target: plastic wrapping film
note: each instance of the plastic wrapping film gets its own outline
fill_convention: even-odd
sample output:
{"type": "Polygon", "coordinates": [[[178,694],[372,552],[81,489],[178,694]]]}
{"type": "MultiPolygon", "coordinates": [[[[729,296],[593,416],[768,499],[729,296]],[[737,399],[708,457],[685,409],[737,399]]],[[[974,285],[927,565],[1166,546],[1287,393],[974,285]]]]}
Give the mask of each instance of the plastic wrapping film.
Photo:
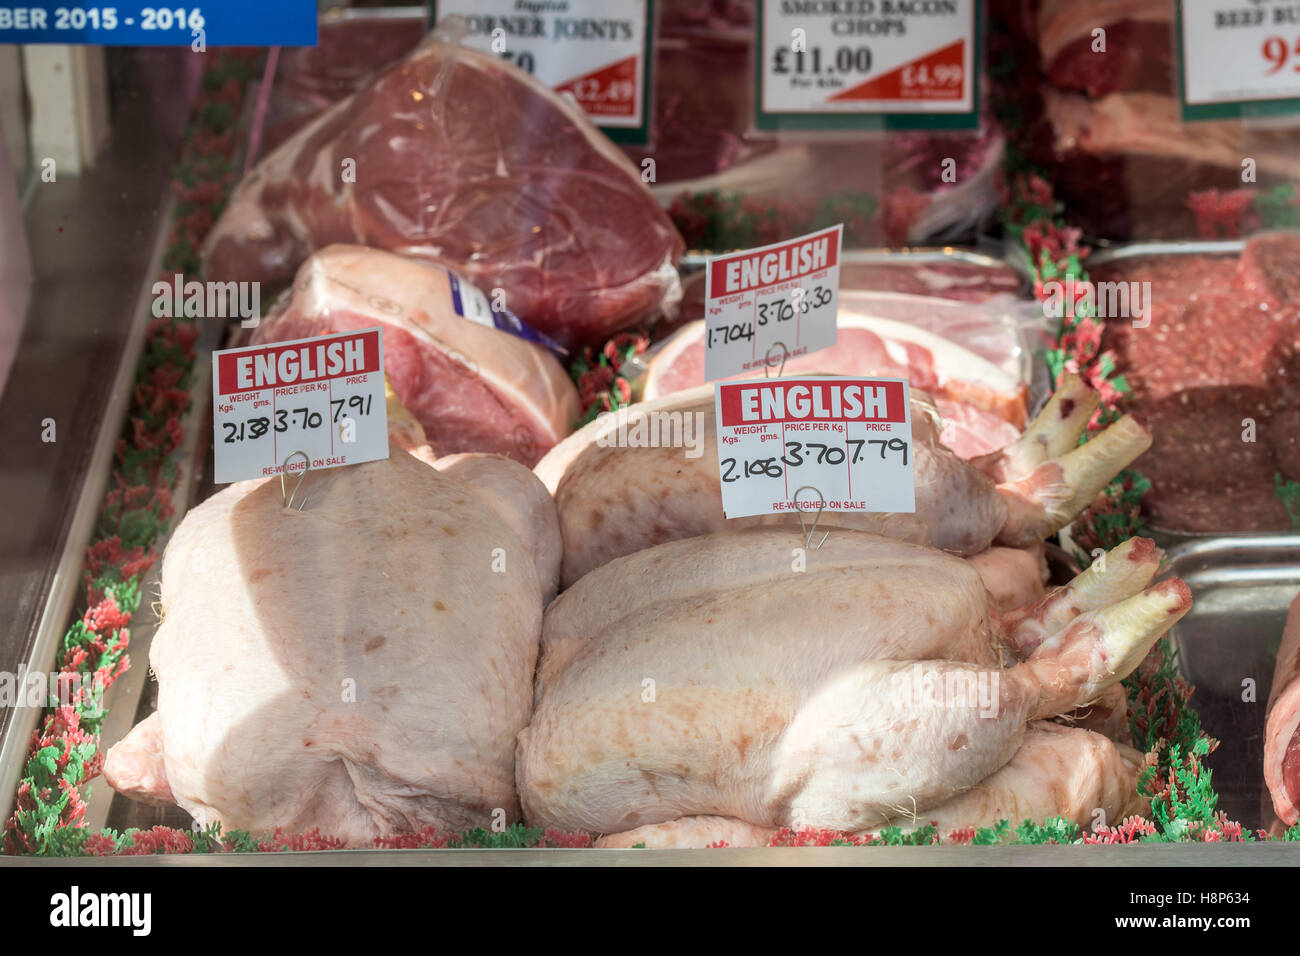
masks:
{"type": "Polygon", "coordinates": [[[1033,138],[1038,147],[1032,158],[1053,170],[1057,196],[1064,201],[1071,224],[1083,227],[1086,238],[1111,240],[1208,238],[1234,234],[1253,219],[1267,218],[1274,212],[1266,207],[1281,202],[1277,189],[1292,190],[1300,177],[1300,117],[1220,119],[1183,123],[1180,110],[1175,49],[1175,0],[1142,0],[1126,2],[1088,0],[1039,0],[1029,5],[1025,24],[1038,54],[1042,81],[1040,130],[1033,138]],[[1243,159],[1254,159],[1253,179],[1243,179],[1243,159]],[[1104,49],[1096,49],[1100,41],[1094,31],[1104,31],[1104,49]]]}
{"type": "Polygon", "coordinates": [[[626,147],[634,161],[655,160],[654,194],[668,207],[690,248],[720,249],[759,244],[844,221],[847,247],[970,238],[991,223],[999,200],[995,177],[1002,155],[1002,141],[988,108],[981,109],[982,127],[976,132],[935,131],[846,133],[756,132],[753,127],[755,8],[753,0],[687,3],[663,11],[656,40],[651,141],[645,148],[626,147]],[[944,176],[944,160],[952,160],[952,181],[944,176]]]}
{"type": "MultiPolygon", "coordinates": [[[[637,165],[654,160],[652,191],[692,246],[764,243],[768,238],[744,237],[741,223],[760,218],[785,236],[845,220],[849,245],[874,246],[884,243],[970,237],[991,222],[998,200],[995,176],[1002,154],[1002,142],[988,108],[982,109],[983,128],[976,133],[943,131],[853,135],[783,133],[757,135],[753,129],[753,87],[754,3],[750,0],[686,1],[665,6],[657,4],[649,143],[621,147],[637,165]],[[941,161],[953,159],[955,182],[944,181],[941,161]],[[702,225],[722,222],[723,235],[702,225]]],[[[287,51],[277,76],[266,138],[267,148],[285,140],[319,110],[362,88],[371,72],[388,67],[418,43],[425,20],[414,9],[406,16],[365,14],[321,24],[321,45],[313,50],[287,51]]]]}
{"type": "Polygon", "coordinates": [[[461,21],[451,17],[402,62],[377,75],[358,93],[330,108],[267,156],[241,184],[203,247],[204,274],[215,280],[287,280],[311,252],[337,241],[370,245],[444,264],[486,290],[504,289],[507,308],[563,345],[599,340],[655,311],[679,294],[675,264],[683,243],[627,159],[571,104],[499,58],[458,45],[461,21]]]}
{"type": "MultiPolygon", "coordinates": [[[[930,393],[943,419],[942,442],[966,458],[987,454],[1015,440],[1043,394],[1042,383],[1034,380],[1033,354],[1052,322],[1037,303],[1022,302],[1003,292],[984,302],[964,302],[907,293],[841,290],[839,302],[837,345],[783,363],[781,374],[877,375],[908,378],[913,387],[930,393]]],[[[638,359],[636,386],[644,399],[653,399],[704,383],[704,322],[698,318],[677,328],[638,359]]]]}
{"type": "Polygon", "coordinates": [[[497,327],[502,320],[483,293],[444,268],[380,250],[336,244],[316,253],[300,268],[291,291],[282,296],[254,332],[253,344],[299,339],[381,325],[384,329],[385,368],[397,396],[423,427],[434,449],[441,455],[470,451],[503,454],[530,466],[570,431],[578,415],[577,391],[556,358],[543,347],[497,327]]]}

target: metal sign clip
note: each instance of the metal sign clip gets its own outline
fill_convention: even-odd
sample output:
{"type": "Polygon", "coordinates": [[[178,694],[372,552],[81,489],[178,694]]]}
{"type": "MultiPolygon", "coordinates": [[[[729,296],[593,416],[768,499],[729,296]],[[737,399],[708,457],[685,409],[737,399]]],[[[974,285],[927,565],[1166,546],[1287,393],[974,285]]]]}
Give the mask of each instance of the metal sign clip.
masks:
{"type": "MultiPolygon", "coordinates": [[[[282,463],[280,477],[284,507],[292,509],[295,498],[311,466],[309,457],[304,451],[296,451],[289,454],[282,463]],[[302,456],[305,465],[293,487],[292,492],[287,491],[286,487],[285,476],[288,470],[288,464],[295,456],[302,456]]],[[[296,510],[301,512],[308,500],[308,496],[304,496],[296,510]]]]}
{"type": "Polygon", "coordinates": [[[805,549],[819,550],[829,535],[829,531],[825,532],[822,538],[816,545],[812,547],[811,542],[821,516],[825,508],[825,498],[819,490],[812,486],[804,485],[795,491],[793,499],[800,518],[801,529],[805,531],[805,549]],[[799,500],[799,494],[806,490],[814,492],[818,498],[817,509],[810,527],[806,525],[805,516],[807,512],[801,507],[799,500]]]}

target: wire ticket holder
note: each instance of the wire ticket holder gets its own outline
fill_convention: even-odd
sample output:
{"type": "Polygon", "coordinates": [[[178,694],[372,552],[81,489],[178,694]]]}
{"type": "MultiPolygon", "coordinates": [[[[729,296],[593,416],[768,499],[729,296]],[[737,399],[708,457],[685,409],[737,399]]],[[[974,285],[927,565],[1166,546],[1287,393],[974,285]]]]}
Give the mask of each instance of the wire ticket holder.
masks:
{"type": "Polygon", "coordinates": [[[311,467],[310,457],[304,451],[295,451],[286,456],[281,465],[280,478],[283,502],[286,509],[302,511],[310,496],[304,496],[295,510],[292,505],[311,467]],[[289,463],[295,456],[301,456],[304,461],[304,468],[294,484],[291,492],[287,490],[285,478],[289,463]]]}
{"type": "Polygon", "coordinates": [[[825,497],[817,488],[805,484],[796,490],[793,497],[796,510],[798,512],[801,528],[805,533],[804,546],[806,550],[819,550],[829,535],[829,531],[824,532],[822,537],[814,547],[811,543],[821,517],[825,509],[825,497]],[[810,491],[816,494],[818,498],[817,507],[811,526],[807,525],[805,517],[807,513],[800,505],[799,494],[805,491],[810,491]]]}
{"type": "Polygon", "coordinates": [[[779,347],[781,351],[776,377],[780,378],[783,373],[786,362],[789,355],[788,349],[784,342],[778,341],[771,345],[765,354],[764,367],[764,378],[768,378],[770,369],[775,363],[772,355],[773,351],[779,347]]]}

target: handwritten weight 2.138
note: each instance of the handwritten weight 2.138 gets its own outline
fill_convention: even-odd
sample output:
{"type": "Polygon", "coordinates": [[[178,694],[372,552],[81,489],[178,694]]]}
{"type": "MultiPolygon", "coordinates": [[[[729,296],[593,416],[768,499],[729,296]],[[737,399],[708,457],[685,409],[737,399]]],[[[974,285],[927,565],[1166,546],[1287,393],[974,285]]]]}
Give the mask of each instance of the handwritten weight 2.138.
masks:
{"type": "Polygon", "coordinates": [[[915,508],[908,385],[905,380],[841,378],[826,376],[717,384],[716,392],[719,468],[724,510],[728,518],[793,511],[912,512],[915,508]]]}

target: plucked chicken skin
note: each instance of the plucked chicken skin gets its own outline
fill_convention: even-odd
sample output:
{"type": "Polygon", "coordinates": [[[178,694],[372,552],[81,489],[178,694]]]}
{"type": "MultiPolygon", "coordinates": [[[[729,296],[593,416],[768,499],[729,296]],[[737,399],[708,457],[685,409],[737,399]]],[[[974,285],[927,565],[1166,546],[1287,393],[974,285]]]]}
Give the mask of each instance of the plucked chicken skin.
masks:
{"type": "MultiPolygon", "coordinates": [[[[1030,723],[1021,746],[1008,763],[981,782],[934,809],[893,822],[904,831],[932,824],[942,838],[965,828],[993,826],[1002,821],[1042,820],[1059,815],[1086,829],[1113,825],[1126,817],[1148,813],[1150,804],[1136,793],[1136,777],[1144,765],[1144,756],[1130,746],[1115,743],[1099,733],[1046,721],[1030,723]]],[[[780,828],[757,826],[728,816],[691,816],[599,837],[595,846],[606,848],[702,848],[711,846],[760,847],[769,845],[780,828]]]]}
{"type": "MultiPolygon", "coordinates": [[[[1030,547],[1061,528],[1093,500],[1109,481],[1150,446],[1151,436],[1136,420],[1125,416],[1081,446],[1077,444],[1101,397],[1076,377],[1068,377],[1019,440],[996,453],[967,462],[940,443],[941,420],[933,404],[921,391],[911,390],[916,513],[823,514],[820,524],[864,530],[972,556],[994,545],[1030,547]]],[[[704,426],[699,455],[693,458],[680,447],[620,447],[607,440],[620,421],[616,415],[598,418],[554,447],[533,469],[555,496],[564,542],[562,586],[568,587],[589,571],[614,558],[669,541],[710,532],[787,524],[789,515],[764,515],[726,520],[721,501],[712,385],[631,406],[630,416],[659,413],[697,415],[704,426]]]]}
{"type": "Polygon", "coordinates": [[[530,823],[609,835],[694,817],[721,817],[754,827],[813,827],[855,832],[934,819],[969,826],[996,813],[1052,811],[1084,817],[1098,808],[1114,821],[1130,810],[1133,758],[1103,736],[1079,728],[1044,729],[1042,721],[1079,710],[1107,694],[1190,607],[1190,592],[1178,578],[1151,587],[1159,557],[1149,540],[1128,541],[1065,587],[1048,593],[1029,607],[999,615],[975,568],[955,555],[861,531],[834,528],[821,549],[803,551],[803,537],[786,529],[756,528],[673,541],[608,562],[561,594],[545,614],[534,717],[518,739],[517,776],[525,817],[530,823]],[[1054,782],[1040,770],[1064,746],[1093,751],[1098,773],[1054,782]]]}
{"type": "Polygon", "coordinates": [[[320,831],[355,844],[432,825],[454,831],[493,824],[495,811],[519,819],[513,764],[515,735],[528,723],[544,593],[554,593],[559,557],[558,527],[547,492],[524,466],[495,456],[460,455],[432,466],[393,444],[389,459],[307,474],[300,492],[308,497],[302,511],[286,508],[277,478],[235,483],[188,512],[165,551],[161,581],[162,620],[149,653],[158,684],[158,710],[109,751],[103,772],[112,788],[139,800],[179,804],[199,822],[258,833],[320,831]]]}

